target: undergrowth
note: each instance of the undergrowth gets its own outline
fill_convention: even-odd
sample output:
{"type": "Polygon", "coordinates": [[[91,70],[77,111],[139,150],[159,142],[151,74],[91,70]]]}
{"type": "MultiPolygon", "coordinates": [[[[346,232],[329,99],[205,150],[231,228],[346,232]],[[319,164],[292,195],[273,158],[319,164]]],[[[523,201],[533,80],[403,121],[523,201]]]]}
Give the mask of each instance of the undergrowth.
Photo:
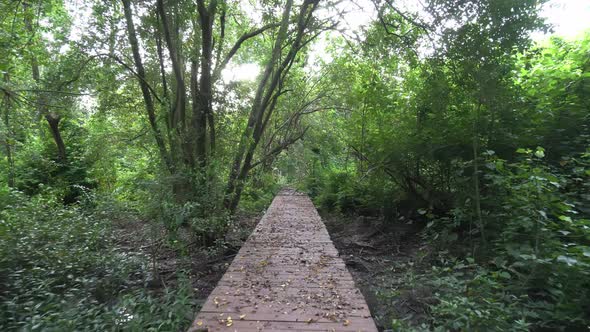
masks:
{"type": "Polygon", "coordinates": [[[394,267],[408,271],[403,274],[392,274],[392,286],[384,286],[379,293],[383,301],[395,307],[411,293],[415,302],[420,304],[429,318],[416,325],[411,315],[395,317],[390,324],[395,331],[588,331],[590,326],[590,221],[583,211],[588,197],[580,194],[588,184],[588,153],[571,158],[559,169],[543,161],[545,151],[539,148],[534,151],[526,149],[518,150],[523,156],[518,162],[508,163],[488,151],[486,159],[488,170],[485,177],[486,195],[483,200],[485,222],[482,226],[487,232],[487,242],[483,241],[480,228],[473,225],[472,207],[468,197],[463,205],[456,208],[446,216],[429,215],[430,220],[422,233],[429,252],[410,264],[394,267]]]}
{"type": "Polygon", "coordinates": [[[66,206],[41,196],[27,197],[22,193],[12,191],[2,193],[0,200],[0,330],[7,331],[19,330],[28,331],[73,331],[84,330],[107,331],[174,331],[186,329],[195,310],[191,294],[192,290],[190,282],[181,276],[177,285],[159,292],[151,291],[144,287],[149,275],[149,258],[139,254],[124,252],[113,244],[114,236],[111,223],[101,211],[84,209],[77,205],[66,206]]]}

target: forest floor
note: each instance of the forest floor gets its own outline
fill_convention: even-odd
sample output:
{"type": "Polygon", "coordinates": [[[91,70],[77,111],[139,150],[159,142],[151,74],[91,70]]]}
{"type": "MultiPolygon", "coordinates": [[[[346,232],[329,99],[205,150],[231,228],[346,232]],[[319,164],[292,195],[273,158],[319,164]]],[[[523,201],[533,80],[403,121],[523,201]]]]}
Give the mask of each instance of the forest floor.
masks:
{"type": "Polygon", "coordinates": [[[364,296],[380,331],[389,329],[392,325],[392,319],[402,319],[413,325],[419,325],[426,322],[428,318],[427,308],[428,300],[432,294],[432,290],[423,285],[407,283],[409,274],[416,273],[427,273],[425,264],[420,264],[428,249],[418,234],[419,228],[414,224],[400,223],[396,225],[384,227],[379,220],[369,218],[324,214],[323,219],[335,245],[364,296]]]}
{"type": "Polygon", "coordinates": [[[239,215],[233,223],[224,239],[209,247],[199,246],[198,239],[190,238],[188,230],[180,231],[176,241],[171,240],[162,227],[154,226],[154,223],[141,220],[133,220],[119,221],[115,223],[116,245],[117,249],[131,255],[142,255],[148,258],[151,266],[147,267],[150,277],[145,282],[145,287],[152,289],[155,293],[162,292],[168,287],[174,288],[178,283],[181,276],[178,272],[182,272],[190,277],[190,281],[194,292],[195,305],[200,307],[205,301],[223,275],[241,246],[246,240],[258,222],[261,215],[239,215]]]}

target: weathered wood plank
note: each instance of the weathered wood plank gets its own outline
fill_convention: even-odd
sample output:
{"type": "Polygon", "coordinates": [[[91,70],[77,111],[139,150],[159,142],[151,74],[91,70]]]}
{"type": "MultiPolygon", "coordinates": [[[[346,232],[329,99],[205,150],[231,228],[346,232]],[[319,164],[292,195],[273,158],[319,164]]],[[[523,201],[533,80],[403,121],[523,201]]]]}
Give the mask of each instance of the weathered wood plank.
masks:
{"type": "Polygon", "coordinates": [[[330,239],[329,235],[310,199],[306,196],[289,190],[285,190],[276,196],[268,210],[257,226],[201,309],[189,331],[362,331],[373,332],[377,331],[366,303],[330,239]]]}

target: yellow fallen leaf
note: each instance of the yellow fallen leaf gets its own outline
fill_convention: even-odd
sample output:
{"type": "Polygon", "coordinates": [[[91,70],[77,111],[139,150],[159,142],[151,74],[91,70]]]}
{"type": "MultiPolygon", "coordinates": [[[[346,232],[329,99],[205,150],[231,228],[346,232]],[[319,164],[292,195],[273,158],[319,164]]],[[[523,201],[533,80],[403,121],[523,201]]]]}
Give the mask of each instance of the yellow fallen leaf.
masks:
{"type": "Polygon", "coordinates": [[[348,320],[344,320],[343,325],[346,326],[350,325],[350,321],[348,320]]]}
{"type": "Polygon", "coordinates": [[[202,326],[203,324],[203,322],[202,321],[198,321],[196,324],[199,326],[202,326]]]}
{"type": "Polygon", "coordinates": [[[231,327],[233,325],[233,321],[231,317],[232,316],[228,316],[226,319],[226,325],[227,327],[231,327]]]}
{"type": "Polygon", "coordinates": [[[246,314],[243,314],[239,316],[240,320],[243,320],[246,316],[246,314]]]}

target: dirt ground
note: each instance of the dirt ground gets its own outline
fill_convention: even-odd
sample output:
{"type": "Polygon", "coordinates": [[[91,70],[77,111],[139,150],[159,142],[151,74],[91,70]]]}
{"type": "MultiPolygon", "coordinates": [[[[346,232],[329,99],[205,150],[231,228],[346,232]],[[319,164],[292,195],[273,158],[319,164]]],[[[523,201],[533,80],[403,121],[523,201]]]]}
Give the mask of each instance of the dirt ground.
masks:
{"type": "Polygon", "coordinates": [[[145,286],[157,292],[176,284],[179,270],[185,272],[190,278],[195,295],[195,301],[198,306],[202,305],[223,275],[240,248],[254,228],[262,215],[238,215],[224,239],[217,241],[215,245],[205,248],[199,244],[198,239],[191,238],[188,229],[179,231],[177,241],[171,241],[164,229],[149,222],[138,220],[119,222],[115,223],[116,245],[122,251],[147,257],[150,263],[148,280],[145,281],[145,286]]]}
{"type": "Polygon", "coordinates": [[[399,221],[392,225],[384,225],[379,220],[368,218],[324,214],[322,216],[332,239],[341,256],[344,260],[356,283],[363,293],[378,327],[381,331],[390,329],[393,318],[408,320],[415,326],[427,320],[427,306],[423,299],[430,297],[430,291],[418,285],[401,284],[400,280],[405,273],[414,269],[428,250],[424,245],[418,233],[419,226],[411,222],[399,221]]]}

